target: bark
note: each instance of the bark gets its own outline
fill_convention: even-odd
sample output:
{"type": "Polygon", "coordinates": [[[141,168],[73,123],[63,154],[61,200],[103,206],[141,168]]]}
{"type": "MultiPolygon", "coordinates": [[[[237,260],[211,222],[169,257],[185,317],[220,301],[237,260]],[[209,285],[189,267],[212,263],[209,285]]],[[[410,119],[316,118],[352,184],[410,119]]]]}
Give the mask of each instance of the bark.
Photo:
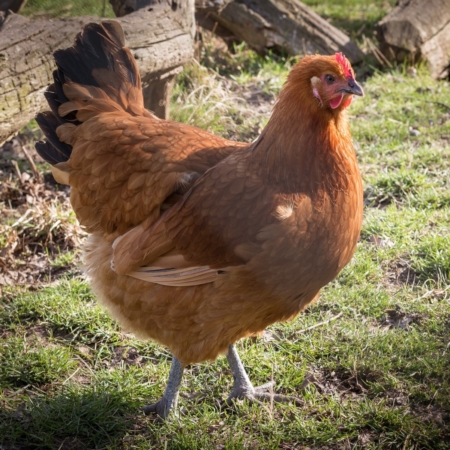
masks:
{"type": "Polygon", "coordinates": [[[295,55],[313,53],[330,54],[342,51],[353,64],[362,60],[363,54],[357,45],[344,33],[330,24],[298,0],[236,0],[228,4],[220,13],[196,14],[197,19],[200,25],[209,29],[217,29],[216,23],[221,27],[217,30],[223,35],[224,29],[246,42],[259,53],[264,53],[269,49],[295,55]]]}
{"type": "MultiPolygon", "coordinates": [[[[52,54],[56,49],[69,47],[84,24],[101,20],[94,17],[78,17],[52,21],[44,20],[33,21],[21,16],[10,13],[0,13],[0,142],[7,140],[29,122],[39,112],[47,108],[43,93],[52,80],[52,72],[54,68],[52,54]]],[[[168,114],[168,96],[166,84],[181,70],[182,65],[192,58],[194,49],[193,42],[195,28],[194,15],[194,0],[178,0],[176,8],[166,1],[117,20],[121,23],[124,29],[127,43],[137,61],[143,81],[146,106],[165,118],[168,114]],[[158,82],[152,87],[153,80],[158,82]],[[148,97],[149,92],[153,97],[148,97]]]]}
{"type": "MultiPolygon", "coordinates": [[[[109,0],[110,3],[117,17],[121,17],[141,9],[161,2],[166,0],[109,0]]],[[[221,10],[229,3],[234,0],[195,0],[195,7],[196,11],[208,12],[215,11],[217,12],[221,10]]],[[[24,1],[22,0],[0,0],[0,1],[24,1]]]]}
{"type": "Polygon", "coordinates": [[[233,1],[234,0],[195,0],[195,8],[197,12],[219,12],[229,3],[233,1]]]}
{"type": "Polygon", "coordinates": [[[388,60],[402,62],[406,59],[412,61],[424,60],[428,62],[434,78],[443,78],[449,75],[450,53],[450,5],[449,0],[401,0],[395,8],[377,24],[376,30],[381,50],[388,60]]]}

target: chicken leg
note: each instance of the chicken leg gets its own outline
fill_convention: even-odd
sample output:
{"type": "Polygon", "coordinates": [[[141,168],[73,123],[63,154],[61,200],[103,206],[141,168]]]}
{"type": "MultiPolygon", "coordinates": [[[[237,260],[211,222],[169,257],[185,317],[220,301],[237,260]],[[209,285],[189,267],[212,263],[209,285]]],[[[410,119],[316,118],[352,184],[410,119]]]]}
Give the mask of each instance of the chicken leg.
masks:
{"type": "Polygon", "coordinates": [[[162,398],[157,402],[153,404],[145,406],[143,410],[146,415],[155,412],[163,419],[167,418],[171,410],[176,408],[178,401],[179,391],[184,370],[184,367],[178,359],[173,355],[172,363],[166,388],[162,398]]]}
{"type": "Polygon", "coordinates": [[[234,381],[233,389],[227,399],[227,403],[236,398],[242,399],[245,398],[252,402],[261,403],[261,400],[267,400],[277,402],[282,402],[287,403],[292,402],[298,406],[302,405],[302,401],[298,398],[293,396],[287,396],[274,393],[270,391],[274,384],[273,382],[269,382],[263,385],[256,387],[253,386],[245,370],[234,345],[230,345],[227,355],[227,359],[233,375],[234,381]]]}

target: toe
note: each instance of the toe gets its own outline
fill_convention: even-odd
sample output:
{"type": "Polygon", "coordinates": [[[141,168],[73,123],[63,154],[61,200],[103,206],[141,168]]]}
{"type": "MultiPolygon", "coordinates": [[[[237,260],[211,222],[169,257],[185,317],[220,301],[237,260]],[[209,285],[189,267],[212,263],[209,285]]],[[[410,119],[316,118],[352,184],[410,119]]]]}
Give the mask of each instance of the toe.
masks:
{"type": "Polygon", "coordinates": [[[261,400],[279,403],[292,403],[296,405],[297,406],[301,406],[303,405],[303,401],[299,398],[294,396],[288,396],[280,394],[272,393],[259,392],[255,392],[254,397],[261,400]]]}
{"type": "Polygon", "coordinates": [[[161,400],[153,404],[143,407],[143,411],[145,415],[148,415],[153,413],[157,413],[158,416],[164,419],[166,419],[169,414],[171,409],[168,404],[168,403],[164,397],[161,400]]]}
{"type": "Polygon", "coordinates": [[[271,381],[259,386],[258,386],[254,388],[254,391],[258,392],[262,392],[270,390],[274,388],[275,386],[275,382],[273,381],[271,381]]]}

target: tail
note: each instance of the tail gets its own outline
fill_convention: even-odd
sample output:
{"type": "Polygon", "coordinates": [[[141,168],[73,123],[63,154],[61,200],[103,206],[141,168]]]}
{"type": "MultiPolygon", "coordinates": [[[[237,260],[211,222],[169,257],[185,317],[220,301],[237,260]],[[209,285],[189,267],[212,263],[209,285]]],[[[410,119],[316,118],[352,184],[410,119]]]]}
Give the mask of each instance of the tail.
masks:
{"type": "Polygon", "coordinates": [[[36,143],[36,150],[43,159],[52,165],[65,162],[71,157],[72,147],[70,143],[71,129],[102,111],[122,110],[134,115],[146,115],[143,103],[141,80],[135,61],[128,48],[125,48],[124,34],[121,25],[115,21],[104,21],[99,24],[92,23],[85,26],[77,36],[72,47],[56,51],[54,55],[57,68],[53,73],[54,83],[48,87],[45,96],[51,110],[37,115],[36,120],[48,141],[36,143]],[[60,139],[63,135],[65,143],[60,139]]]}

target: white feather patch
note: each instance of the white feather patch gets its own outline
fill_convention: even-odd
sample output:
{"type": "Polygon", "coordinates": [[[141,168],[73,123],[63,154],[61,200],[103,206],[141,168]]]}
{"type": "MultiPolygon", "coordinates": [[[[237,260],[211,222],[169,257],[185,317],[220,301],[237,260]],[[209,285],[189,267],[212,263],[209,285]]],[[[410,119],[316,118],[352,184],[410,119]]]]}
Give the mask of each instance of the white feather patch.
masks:
{"type": "Polygon", "coordinates": [[[215,282],[223,271],[222,270],[212,269],[208,266],[198,267],[194,267],[179,269],[170,269],[144,266],[134,271],[127,273],[128,276],[148,282],[162,285],[175,287],[178,286],[183,287],[199,285],[215,282]]]}
{"type": "Polygon", "coordinates": [[[313,76],[310,80],[313,87],[316,87],[321,84],[321,82],[320,78],[319,78],[315,76],[313,76]]]}
{"type": "Polygon", "coordinates": [[[314,96],[318,99],[321,105],[322,105],[322,101],[319,93],[318,88],[321,84],[321,79],[315,76],[310,79],[312,87],[313,87],[312,91],[314,96]]]}
{"type": "Polygon", "coordinates": [[[293,211],[293,206],[291,205],[278,205],[275,212],[275,217],[282,221],[288,218],[292,215],[293,211]]]}

